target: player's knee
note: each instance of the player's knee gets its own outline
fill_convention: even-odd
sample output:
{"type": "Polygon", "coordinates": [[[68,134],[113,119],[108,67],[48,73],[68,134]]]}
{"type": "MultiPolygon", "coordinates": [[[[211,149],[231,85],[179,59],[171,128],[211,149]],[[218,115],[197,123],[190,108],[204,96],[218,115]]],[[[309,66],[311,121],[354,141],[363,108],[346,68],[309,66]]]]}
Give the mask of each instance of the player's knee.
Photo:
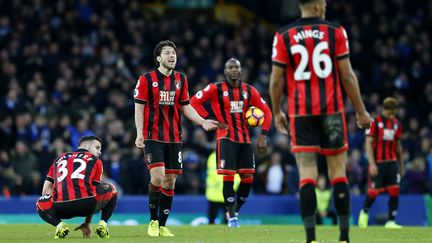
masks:
{"type": "Polygon", "coordinates": [[[387,188],[388,194],[391,196],[398,196],[400,191],[400,187],[398,186],[391,186],[387,188]]]}
{"type": "Polygon", "coordinates": [[[117,192],[115,185],[111,183],[106,183],[110,186],[112,193],[116,194],[117,192]]]}
{"type": "Polygon", "coordinates": [[[234,175],[224,175],[223,177],[223,181],[226,182],[233,182],[234,180],[234,175]]]}
{"type": "Polygon", "coordinates": [[[367,196],[368,194],[368,197],[372,198],[376,198],[379,194],[379,190],[377,189],[368,189],[367,196]]]}
{"type": "Polygon", "coordinates": [[[164,175],[162,174],[156,174],[154,175],[153,175],[151,179],[151,183],[156,186],[161,186],[164,180],[164,175]]]}
{"type": "Polygon", "coordinates": [[[241,177],[241,183],[250,184],[252,184],[254,179],[253,175],[251,174],[246,174],[242,176],[241,177]]]}
{"type": "Polygon", "coordinates": [[[299,187],[300,188],[308,184],[310,184],[314,186],[315,188],[316,184],[316,180],[311,178],[304,178],[300,180],[299,187]]]}

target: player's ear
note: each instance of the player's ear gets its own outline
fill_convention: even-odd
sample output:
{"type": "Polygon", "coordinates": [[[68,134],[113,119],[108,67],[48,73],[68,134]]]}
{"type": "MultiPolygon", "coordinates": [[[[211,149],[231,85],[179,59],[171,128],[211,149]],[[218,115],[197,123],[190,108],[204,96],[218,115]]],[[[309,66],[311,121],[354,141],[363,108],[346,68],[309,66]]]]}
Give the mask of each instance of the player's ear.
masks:
{"type": "Polygon", "coordinates": [[[160,56],[157,56],[156,59],[158,62],[162,62],[160,61],[162,60],[160,56]]]}

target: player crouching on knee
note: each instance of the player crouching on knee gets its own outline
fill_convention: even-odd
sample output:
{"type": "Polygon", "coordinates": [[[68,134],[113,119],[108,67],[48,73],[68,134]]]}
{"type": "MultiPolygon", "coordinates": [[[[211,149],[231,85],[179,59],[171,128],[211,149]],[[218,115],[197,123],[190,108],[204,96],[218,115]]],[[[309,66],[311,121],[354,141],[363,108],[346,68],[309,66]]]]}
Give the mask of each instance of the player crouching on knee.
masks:
{"type": "Polygon", "coordinates": [[[103,168],[102,161],[98,158],[101,154],[101,139],[94,136],[85,136],[80,139],[77,151],[63,153],[56,159],[50,168],[42,189],[42,195],[36,203],[37,210],[41,218],[48,223],[56,227],[54,239],[66,237],[70,231],[67,225],[60,220],[78,217],[85,217],[85,221],[79,226],[74,231],[81,230],[84,238],[90,238],[92,233],[90,227],[92,216],[96,212],[101,211],[101,218],[96,229],[96,235],[100,238],[110,238],[107,223],[117,205],[117,192],[113,184],[101,182],[103,168]]]}

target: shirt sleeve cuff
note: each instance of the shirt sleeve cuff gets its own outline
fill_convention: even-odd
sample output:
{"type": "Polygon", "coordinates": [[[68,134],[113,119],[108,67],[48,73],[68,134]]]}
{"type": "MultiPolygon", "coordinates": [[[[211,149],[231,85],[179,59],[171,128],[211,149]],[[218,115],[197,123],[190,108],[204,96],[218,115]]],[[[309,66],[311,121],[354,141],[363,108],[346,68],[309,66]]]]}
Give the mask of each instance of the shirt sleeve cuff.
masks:
{"type": "Polygon", "coordinates": [[[180,101],[180,105],[182,105],[182,106],[190,104],[190,100],[186,100],[184,101],[180,101]]]}
{"type": "Polygon", "coordinates": [[[143,100],[138,99],[134,99],[134,102],[140,104],[145,104],[148,102],[143,100]]]}
{"type": "Polygon", "coordinates": [[[276,66],[282,67],[282,68],[286,67],[286,64],[280,62],[274,61],[271,63],[276,66]]]}
{"type": "Polygon", "coordinates": [[[45,177],[47,178],[44,180],[50,181],[48,182],[54,183],[54,182],[53,178],[49,177],[45,177]]]}

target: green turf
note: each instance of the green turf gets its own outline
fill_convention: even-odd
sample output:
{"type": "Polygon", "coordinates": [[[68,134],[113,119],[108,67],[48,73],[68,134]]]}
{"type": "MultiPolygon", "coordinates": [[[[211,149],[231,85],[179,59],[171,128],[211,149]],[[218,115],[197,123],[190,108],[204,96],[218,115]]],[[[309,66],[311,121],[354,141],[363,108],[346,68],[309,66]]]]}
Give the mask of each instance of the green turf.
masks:
{"type": "MultiPolygon", "coordinates": [[[[263,242],[267,243],[286,242],[304,242],[304,237],[303,228],[299,226],[264,225],[260,226],[243,226],[237,229],[231,229],[225,226],[177,226],[169,227],[176,236],[173,238],[151,238],[146,235],[147,224],[139,226],[113,226],[109,227],[111,236],[110,242],[200,242],[213,242],[217,243],[226,242],[263,242]]],[[[399,230],[384,229],[383,227],[370,227],[366,229],[360,229],[354,226],[351,230],[351,242],[369,242],[373,243],[388,242],[392,243],[427,242],[432,242],[432,231],[426,227],[405,227],[399,230]]],[[[0,226],[0,242],[40,242],[53,241],[54,227],[49,225],[33,224],[20,224],[14,225],[6,224],[0,226]]],[[[318,227],[317,232],[319,242],[337,242],[338,232],[337,227],[326,226],[324,227],[318,227]]],[[[93,236],[93,240],[85,239],[81,239],[81,233],[72,231],[65,239],[55,240],[58,241],[89,242],[95,240],[102,240],[93,236]]],[[[77,225],[69,225],[71,229],[77,225]]],[[[96,225],[93,224],[93,233],[96,225]]]]}

